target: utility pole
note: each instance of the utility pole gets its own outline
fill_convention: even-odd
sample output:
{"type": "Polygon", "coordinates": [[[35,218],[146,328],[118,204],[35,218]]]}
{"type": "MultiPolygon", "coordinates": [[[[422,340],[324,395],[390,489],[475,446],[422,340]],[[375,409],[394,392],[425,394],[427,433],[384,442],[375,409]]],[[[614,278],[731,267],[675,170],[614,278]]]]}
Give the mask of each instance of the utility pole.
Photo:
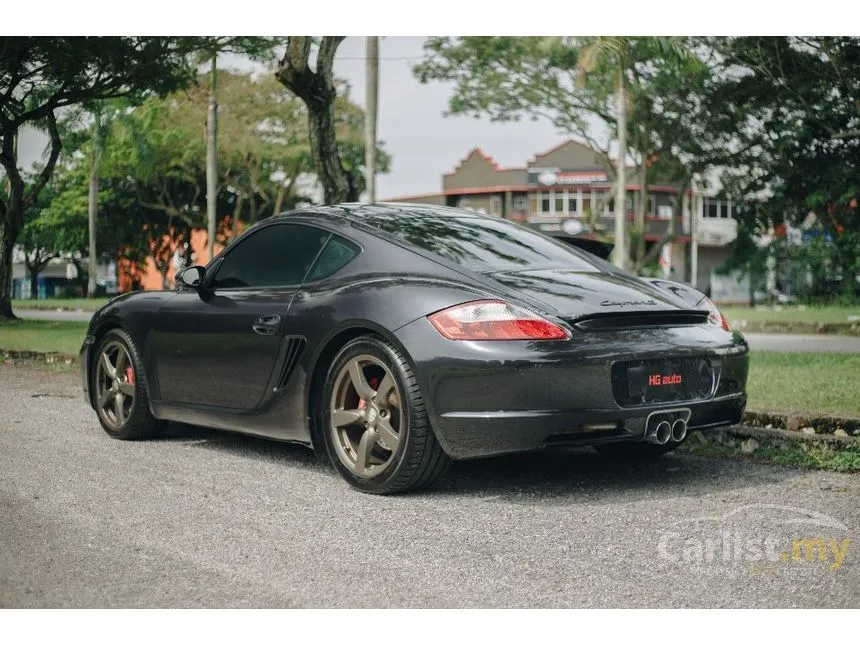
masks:
{"type": "Polygon", "coordinates": [[[369,36],[366,42],[366,91],[367,95],[366,124],[365,130],[366,178],[367,198],[369,203],[374,203],[376,199],[375,177],[376,173],[376,151],[378,107],[378,63],[379,59],[378,36],[369,36]]]}
{"type": "Polygon", "coordinates": [[[698,278],[698,243],[697,239],[698,235],[699,209],[700,198],[694,192],[691,196],[690,220],[691,242],[691,283],[693,288],[697,290],[698,278]]]}
{"type": "Polygon", "coordinates": [[[88,205],[88,275],[87,298],[95,298],[96,287],[97,265],[96,231],[98,189],[98,171],[101,141],[101,109],[97,103],[94,113],[93,148],[89,186],[88,205]]]}
{"type": "Polygon", "coordinates": [[[217,69],[217,54],[213,49],[211,61],[211,73],[207,125],[207,161],[206,170],[207,192],[207,221],[209,262],[214,256],[214,246],[216,229],[217,171],[217,101],[216,97],[217,69]]]}
{"type": "Polygon", "coordinates": [[[618,147],[616,176],[617,180],[615,204],[615,245],[613,257],[614,264],[622,270],[626,268],[628,255],[627,248],[626,225],[626,125],[626,94],[624,83],[623,72],[619,72],[619,80],[617,90],[617,111],[618,147]]]}

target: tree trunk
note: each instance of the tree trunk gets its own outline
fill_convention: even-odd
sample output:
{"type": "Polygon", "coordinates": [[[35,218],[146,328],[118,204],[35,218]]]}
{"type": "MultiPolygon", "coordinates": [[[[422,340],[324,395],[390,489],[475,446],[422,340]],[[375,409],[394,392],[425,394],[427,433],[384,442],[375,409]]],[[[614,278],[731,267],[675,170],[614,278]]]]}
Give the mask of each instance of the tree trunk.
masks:
{"type": "Polygon", "coordinates": [[[211,63],[211,74],[207,125],[207,164],[206,168],[207,188],[207,222],[209,259],[214,258],[214,248],[216,232],[217,216],[217,102],[216,94],[217,85],[217,55],[213,53],[211,63]]]}
{"type": "Polygon", "coordinates": [[[616,179],[615,220],[615,246],[613,256],[613,261],[616,266],[623,270],[627,267],[628,252],[627,247],[626,216],[626,137],[627,133],[626,116],[626,93],[622,79],[619,79],[617,91],[618,146],[616,179]]]}
{"type": "Polygon", "coordinates": [[[277,215],[280,214],[284,198],[286,194],[286,182],[281,180],[275,202],[273,209],[273,215],[277,215]]]}
{"type": "Polygon", "coordinates": [[[25,196],[25,185],[17,166],[17,123],[6,121],[0,131],[2,144],[0,148],[0,162],[7,174],[7,201],[0,200],[0,318],[16,319],[11,308],[12,276],[12,251],[18,235],[23,227],[23,215],[26,208],[36,202],[39,194],[52,175],[62,147],[59,131],[54,113],[50,111],[47,116],[47,126],[51,141],[48,159],[25,196]]]}
{"type": "Polygon", "coordinates": [[[4,217],[0,217],[0,318],[15,318],[11,306],[12,284],[12,249],[14,245],[15,236],[10,229],[11,224],[7,219],[15,216],[12,212],[7,212],[4,217]]]}
{"type": "Polygon", "coordinates": [[[252,190],[249,195],[249,224],[255,224],[258,218],[256,195],[254,191],[252,190]]]}
{"type": "Polygon", "coordinates": [[[239,229],[238,225],[240,220],[240,216],[244,197],[241,193],[237,192],[236,195],[236,199],[231,226],[231,231],[229,241],[232,242],[239,234],[239,229]]]}
{"type": "Polygon", "coordinates": [[[309,130],[311,147],[318,178],[323,187],[325,204],[335,204],[347,201],[356,201],[358,196],[348,180],[340,162],[335,135],[335,124],[334,103],[332,99],[329,107],[319,112],[309,112],[309,130]]]}
{"type": "Polygon", "coordinates": [[[367,197],[368,202],[372,204],[376,201],[376,188],[375,184],[376,168],[376,153],[378,97],[378,37],[372,36],[367,38],[367,106],[365,118],[366,125],[365,130],[366,183],[367,197]]]}
{"type": "Polygon", "coordinates": [[[355,182],[350,180],[341,163],[337,147],[336,135],[335,106],[336,92],[333,81],[333,62],[337,48],[344,38],[340,36],[324,36],[320,41],[316,58],[316,71],[311,71],[308,64],[313,38],[293,36],[288,39],[286,52],[279,65],[276,78],[304,102],[308,110],[310,143],[318,181],[323,186],[325,204],[358,200],[355,182]]]}
{"type": "Polygon", "coordinates": [[[647,220],[646,220],[648,203],[647,170],[643,165],[642,174],[642,178],[640,182],[637,206],[635,214],[635,221],[634,225],[638,235],[637,240],[637,247],[635,251],[636,267],[642,269],[641,262],[645,255],[646,245],[645,235],[647,226],[647,220]]]}
{"type": "Polygon", "coordinates": [[[30,287],[30,300],[38,300],[38,281],[39,273],[35,271],[31,270],[29,273],[30,287]]]}
{"type": "Polygon", "coordinates": [[[97,263],[96,232],[96,226],[98,195],[98,172],[100,137],[100,115],[97,108],[95,115],[93,146],[93,155],[90,176],[88,203],[88,274],[87,297],[94,298],[96,291],[97,263]]]}

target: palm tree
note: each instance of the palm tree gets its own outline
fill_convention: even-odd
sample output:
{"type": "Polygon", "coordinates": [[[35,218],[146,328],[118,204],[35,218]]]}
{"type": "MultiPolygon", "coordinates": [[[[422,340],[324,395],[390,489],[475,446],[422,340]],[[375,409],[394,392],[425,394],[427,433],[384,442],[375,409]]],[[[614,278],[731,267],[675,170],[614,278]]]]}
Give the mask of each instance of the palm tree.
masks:
{"type": "Polygon", "coordinates": [[[590,76],[595,76],[612,79],[615,102],[617,150],[615,193],[615,226],[613,262],[621,269],[627,268],[629,257],[626,209],[626,170],[629,90],[635,82],[634,66],[641,61],[661,61],[680,69],[689,68],[700,63],[689,48],[687,39],[680,37],[636,37],[598,36],[596,37],[556,38],[551,40],[576,47],[578,51],[575,73],[579,84],[584,85],[590,76]]]}

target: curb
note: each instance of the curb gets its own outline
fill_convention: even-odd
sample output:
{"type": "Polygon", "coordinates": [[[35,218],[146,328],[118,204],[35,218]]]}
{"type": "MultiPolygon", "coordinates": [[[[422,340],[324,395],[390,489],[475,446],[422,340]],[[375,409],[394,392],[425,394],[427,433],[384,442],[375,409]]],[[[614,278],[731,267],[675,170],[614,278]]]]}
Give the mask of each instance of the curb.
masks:
{"type": "Polygon", "coordinates": [[[860,436],[860,418],[840,417],[825,415],[817,415],[813,416],[766,411],[747,410],[744,414],[742,422],[745,426],[768,429],[779,429],[808,436],[824,435],[847,436],[860,436]]]}
{"type": "Polygon", "coordinates": [[[77,362],[77,357],[75,356],[58,352],[43,352],[27,350],[10,350],[0,348],[0,361],[15,361],[44,362],[50,364],[62,363],[69,364],[77,362]]]}
{"type": "Polygon", "coordinates": [[[716,441],[722,443],[726,443],[732,439],[752,439],[771,442],[797,442],[819,446],[825,446],[836,450],[860,447],[860,437],[830,434],[812,434],[776,428],[748,426],[740,425],[697,433],[702,435],[704,441],[716,441]]]}

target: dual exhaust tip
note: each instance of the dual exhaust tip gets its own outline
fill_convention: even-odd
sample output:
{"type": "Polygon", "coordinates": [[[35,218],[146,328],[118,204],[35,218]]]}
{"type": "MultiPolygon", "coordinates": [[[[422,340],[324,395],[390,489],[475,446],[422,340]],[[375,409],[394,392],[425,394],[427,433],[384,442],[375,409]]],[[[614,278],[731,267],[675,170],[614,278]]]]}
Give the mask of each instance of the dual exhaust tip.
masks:
{"type": "Polygon", "coordinates": [[[646,441],[656,444],[661,445],[665,444],[671,441],[678,443],[684,440],[687,434],[687,421],[689,418],[689,412],[685,410],[686,416],[676,416],[672,413],[656,414],[649,418],[647,422],[646,441]]]}

